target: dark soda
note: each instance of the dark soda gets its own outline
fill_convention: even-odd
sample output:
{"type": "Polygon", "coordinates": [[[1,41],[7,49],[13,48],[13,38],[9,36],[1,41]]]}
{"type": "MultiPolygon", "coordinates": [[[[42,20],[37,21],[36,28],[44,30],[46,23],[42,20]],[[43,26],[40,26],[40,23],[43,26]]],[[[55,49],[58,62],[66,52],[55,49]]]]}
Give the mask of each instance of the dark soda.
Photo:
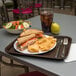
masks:
{"type": "Polygon", "coordinates": [[[42,29],[44,32],[51,32],[51,25],[53,21],[53,14],[49,12],[45,11],[41,13],[40,14],[41,21],[42,29]]]}

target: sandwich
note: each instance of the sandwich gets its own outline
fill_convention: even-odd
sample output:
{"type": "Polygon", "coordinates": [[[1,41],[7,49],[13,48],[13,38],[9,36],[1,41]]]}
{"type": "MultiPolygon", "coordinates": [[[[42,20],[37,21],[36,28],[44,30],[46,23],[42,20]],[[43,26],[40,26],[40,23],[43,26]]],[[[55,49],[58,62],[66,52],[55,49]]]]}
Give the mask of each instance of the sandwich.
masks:
{"type": "Polygon", "coordinates": [[[31,29],[27,29],[29,30],[25,30],[25,31],[21,33],[19,38],[17,38],[17,45],[18,49],[22,50],[21,51],[25,49],[30,45],[34,44],[38,39],[44,37],[43,32],[39,30],[31,29]]]}
{"type": "Polygon", "coordinates": [[[43,31],[42,31],[35,29],[29,29],[27,30],[23,30],[25,31],[21,33],[20,36],[20,37],[25,36],[32,34],[43,34],[43,31]]]}

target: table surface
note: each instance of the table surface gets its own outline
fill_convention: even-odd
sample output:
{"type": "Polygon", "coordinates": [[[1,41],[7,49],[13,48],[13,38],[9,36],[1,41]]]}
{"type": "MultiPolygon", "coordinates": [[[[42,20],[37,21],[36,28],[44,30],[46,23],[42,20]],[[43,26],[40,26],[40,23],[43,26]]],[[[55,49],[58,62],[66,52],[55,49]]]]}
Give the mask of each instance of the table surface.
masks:
{"type": "MultiPolygon", "coordinates": [[[[10,42],[11,44],[11,40],[12,41],[18,37],[18,35],[13,35],[9,33],[7,33],[4,29],[0,29],[0,53],[5,55],[22,63],[33,68],[43,72],[46,73],[48,73],[48,76],[50,76],[50,72],[56,73],[57,74],[61,76],[71,76],[76,75],[76,67],[75,69],[76,65],[76,62],[65,63],[64,61],[56,61],[43,59],[28,57],[24,56],[26,57],[21,57],[8,54],[5,52],[5,48],[10,42]]],[[[60,14],[55,13],[54,16],[54,17],[53,21],[59,23],[59,24],[61,28],[60,34],[58,35],[66,35],[72,37],[72,42],[75,43],[76,43],[76,39],[75,36],[76,38],[75,32],[76,34],[76,16],[72,16],[68,15],[60,14]]],[[[35,16],[37,17],[34,17],[30,19],[32,23],[32,28],[40,29],[41,31],[41,27],[40,16],[35,16]]]]}

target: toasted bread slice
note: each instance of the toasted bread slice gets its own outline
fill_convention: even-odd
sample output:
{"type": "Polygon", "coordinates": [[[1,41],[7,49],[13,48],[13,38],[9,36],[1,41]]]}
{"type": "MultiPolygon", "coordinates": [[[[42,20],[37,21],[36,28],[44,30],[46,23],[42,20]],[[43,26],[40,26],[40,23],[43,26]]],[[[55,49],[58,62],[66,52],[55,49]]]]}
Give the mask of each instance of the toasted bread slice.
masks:
{"type": "Polygon", "coordinates": [[[27,30],[26,30],[20,34],[20,37],[25,36],[32,34],[39,34],[44,32],[36,29],[29,29],[27,30]]]}
{"type": "Polygon", "coordinates": [[[29,34],[31,35],[21,37],[17,39],[19,45],[29,40],[30,39],[35,37],[35,34],[29,34]]]}

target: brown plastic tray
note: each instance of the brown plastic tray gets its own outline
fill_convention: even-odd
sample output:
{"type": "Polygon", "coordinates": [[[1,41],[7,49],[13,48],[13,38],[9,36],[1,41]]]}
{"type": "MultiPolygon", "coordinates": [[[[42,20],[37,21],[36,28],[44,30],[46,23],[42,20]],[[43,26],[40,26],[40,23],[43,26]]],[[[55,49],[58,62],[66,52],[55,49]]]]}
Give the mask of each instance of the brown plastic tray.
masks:
{"type": "Polygon", "coordinates": [[[6,52],[10,54],[22,56],[28,56],[42,58],[53,59],[60,60],[65,59],[68,55],[70,47],[72,40],[70,37],[66,36],[53,36],[58,39],[57,40],[63,39],[62,40],[65,38],[68,38],[68,45],[65,46],[65,56],[63,57],[61,57],[61,55],[64,45],[63,44],[59,45],[57,43],[57,45],[53,50],[43,54],[31,55],[33,54],[25,54],[18,52],[14,49],[13,45],[16,40],[15,40],[8,45],[5,49],[6,52]],[[55,56],[57,52],[57,50],[60,45],[60,51],[59,49],[58,57],[55,57],[55,56]]]}

